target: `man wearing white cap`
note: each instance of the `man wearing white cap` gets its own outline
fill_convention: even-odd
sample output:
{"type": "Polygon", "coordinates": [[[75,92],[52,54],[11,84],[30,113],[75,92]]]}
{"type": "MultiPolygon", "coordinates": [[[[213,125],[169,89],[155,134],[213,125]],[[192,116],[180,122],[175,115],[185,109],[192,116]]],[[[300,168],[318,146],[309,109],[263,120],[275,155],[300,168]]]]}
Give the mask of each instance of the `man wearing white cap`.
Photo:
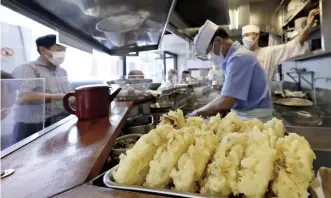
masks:
{"type": "Polygon", "coordinates": [[[310,30],[313,27],[315,15],[319,14],[319,9],[315,9],[310,12],[307,20],[307,24],[301,32],[296,38],[285,44],[273,46],[263,47],[265,48],[259,48],[258,42],[260,30],[259,26],[253,25],[247,25],[242,28],[243,44],[249,49],[256,55],[258,60],[268,76],[268,80],[271,81],[275,70],[276,66],[280,64],[284,61],[288,59],[305,53],[305,49],[303,45],[307,37],[310,30]]]}
{"type": "Polygon", "coordinates": [[[207,19],[205,24],[199,29],[199,33],[194,40],[194,45],[197,52],[204,54],[209,54],[213,60],[217,60],[221,65],[225,73],[225,81],[220,96],[217,97],[205,106],[192,112],[186,116],[203,116],[203,117],[215,115],[218,113],[225,113],[230,110],[236,112],[239,117],[244,120],[256,118],[266,121],[272,118],[272,108],[270,91],[267,83],[267,79],[265,74],[259,63],[253,53],[236,41],[234,43],[230,38],[226,31],[207,19]]]}
{"type": "Polygon", "coordinates": [[[209,72],[208,75],[208,79],[212,81],[212,85],[223,85],[224,81],[224,73],[221,67],[221,63],[216,59],[215,61],[213,56],[208,55],[208,58],[211,62],[212,68],[209,72]]]}

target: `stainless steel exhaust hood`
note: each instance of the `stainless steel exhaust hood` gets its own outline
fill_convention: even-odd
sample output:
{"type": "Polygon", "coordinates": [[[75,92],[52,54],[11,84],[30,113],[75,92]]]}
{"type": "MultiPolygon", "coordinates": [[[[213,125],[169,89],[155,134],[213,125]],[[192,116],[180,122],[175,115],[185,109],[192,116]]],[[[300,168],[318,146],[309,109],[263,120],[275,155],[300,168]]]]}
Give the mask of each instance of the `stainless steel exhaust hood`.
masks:
{"type": "Polygon", "coordinates": [[[1,4],[48,26],[54,29],[65,32],[70,35],[86,43],[96,49],[112,55],[117,54],[125,54],[132,52],[157,49],[165,31],[171,13],[177,0],[164,0],[160,1],[152,0],[63,0],[6,0],[2,0],[1,4]]]}
{"type": "Polygon", "coordinates": [[[273,13],[279,4],[280,0],[208,0],[204,1],[198,0],[179,0],[177,3],[170,19],[170,24],[177,28],[177,32],[182,33],[192,39],[197,31],[204,23],[208,19],[212,21],[226,29],[232,38],[241,37],[241,27],[248,24],[255,24],[260,26],[262,32],[281,34],[281,28],[279,24],[279,19],[273,16],[273,13]],[[230,11],[237,14],[236,15],[235,19],[230,17],[230,11]],[[228,28],[231,22],[236,25],[236,27],[228,28]]]}
{"type": "Polygon", "coordinates": [[[182,37],[184,35],[191,39],[198,28],[202,26],[205,22],[208,19],[219,25],[224,25],[229,24],[229,17],[228,4],[227,0],[178,0],[176,4],[175,8],[171,15],[169,23],[171,26],[170,32],[176,32],[180,34],[178,36],[182,37]],[[178,31],[172,31],[175,27],[178,31]]]}

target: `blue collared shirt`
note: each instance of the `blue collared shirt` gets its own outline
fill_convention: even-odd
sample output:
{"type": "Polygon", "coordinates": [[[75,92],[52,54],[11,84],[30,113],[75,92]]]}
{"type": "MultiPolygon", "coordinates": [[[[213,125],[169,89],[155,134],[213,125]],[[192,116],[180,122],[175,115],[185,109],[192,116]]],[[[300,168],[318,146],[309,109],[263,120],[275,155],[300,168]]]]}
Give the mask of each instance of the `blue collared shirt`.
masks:
{"type": "Polygon", "coordinates": [[[222,67],[225,73],[225,81],[222,89],[221,96],[227,96],[232,97],[236,99],[233,109],[238,110],[250,110],[258,108],[270,108],[272,107],[270,90],[267,82],[267,77],[256,57],[251,51],[246,48],[236,41],[232,45],[227,54],[222,65],[222,67]]]}

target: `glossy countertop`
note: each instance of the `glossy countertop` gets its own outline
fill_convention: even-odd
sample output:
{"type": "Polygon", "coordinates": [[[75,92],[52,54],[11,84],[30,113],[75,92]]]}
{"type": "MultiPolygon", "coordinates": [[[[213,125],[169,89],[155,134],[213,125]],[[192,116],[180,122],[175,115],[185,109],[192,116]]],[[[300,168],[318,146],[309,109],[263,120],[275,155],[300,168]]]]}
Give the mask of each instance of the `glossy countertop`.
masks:
{"type": "Polygon", "coordinates": [[[78,121],[77,117],[73,116],[70,120],[14,152],[1,159],[1,169],[7,169],[11,168],[15,169],[15,174],[1,180],[1,197],[6,198],[35,197],[40,198],[53,196],[82,184],[100,174],[101,169],[108,157],[116,138],[119,134],[130,111],[136,103],[132,101],[122,102],[114,101],[111,106],[111,116],[87,121],[78,121]]]}

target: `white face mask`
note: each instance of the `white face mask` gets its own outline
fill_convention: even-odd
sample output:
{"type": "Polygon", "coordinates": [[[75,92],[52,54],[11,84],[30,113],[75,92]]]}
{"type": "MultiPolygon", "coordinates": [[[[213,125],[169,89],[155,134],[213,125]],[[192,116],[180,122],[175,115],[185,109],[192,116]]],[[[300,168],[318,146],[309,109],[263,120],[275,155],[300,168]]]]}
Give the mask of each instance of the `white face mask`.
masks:
{"type": "Polygon", "coordinates": [[[212,64],[213,69],[216,70],[220,69],[220,65],[212,64]]]}
{"type": "Polygon", "coordinates": [[[173,75],[169,75],[168,79],[174,83],[177,83],[177,75],[175,74],[171,74],[173,75]]]}
{"type": "Polygon", "coordinates": [[[224,56],[222,54],[219,56],[217,55],[212,51],[209,53],[210,59],[211,60],[213,65],[217,65],[217,66],[221,65],[224,59],[224,56]]]}
{"type": "Polygon", "coordinates": [[[256,41],[254,41],[252,37],[254,36],[247,36],[242,38],[244,39],[242,40],[245,47],[249,49],[253,49],[252,48],[254,45],[256,41]]]}
{"type": "Polygon", "coordinates": [[[49,61],[50,62],[54,65],[57,66],[61,65],[64,61],[65,57],[65,53],[64,51],[56,52],[48,51],[52,54],[52,58],[49,58],[47,55],[46,57],[49,61]]]}
{"type": "Polygon", "coordinates": [[[208,57],[212,62],[213,68],[215,64],[216,67],[219,67],[222,63],[224,60],[224,55],[222,53],[222,45],[220,48],[220,55],[216,55],[213,51],[214,51],[214,43],[213,45],[213,49],[209,52],[208,57]]]}

